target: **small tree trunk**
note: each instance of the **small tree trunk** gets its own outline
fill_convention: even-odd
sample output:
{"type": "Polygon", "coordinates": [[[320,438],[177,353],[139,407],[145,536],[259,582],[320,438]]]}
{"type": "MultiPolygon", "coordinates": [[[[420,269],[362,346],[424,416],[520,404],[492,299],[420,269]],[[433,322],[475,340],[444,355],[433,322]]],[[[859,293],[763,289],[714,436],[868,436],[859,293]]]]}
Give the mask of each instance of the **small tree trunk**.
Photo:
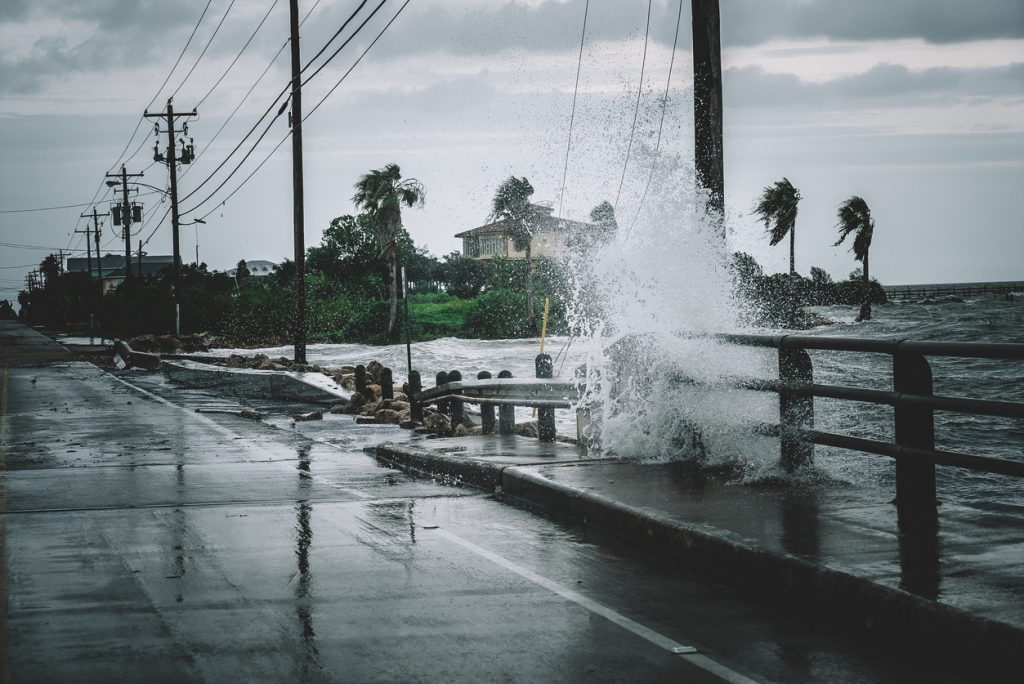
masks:
{"type": "Polygon", "coordinates": [[[870,286],[868,253],[865,252],[863,263],[862,301],[860,311],[857,319],[859,321],[870,320],[872,317],[872,312],[870,298],[870,286]]]}
{"type": "Polygon", "coordinates": [[[790,274],[792,275],[796,273],[795,264],[795,225],[790,230],[790,274]]]}
{"type": "Polygon", "coordinates": [[[397,300],[398,289],[397,252],[396,246],[393,241],[388,249],[389,284],[388,288],[389,304],[389,320],[387,334],[387,340],[389,343],[398,341],[397,300]]]}
{"type": "Polygon", "coordinates": [[[528,243],[525,250],[526,262],[526,288],[527,310],[527,324],[528,330],[531,335],[535,335],[537,330],[534,307],[534,296],[533,267],[531,251],[531,244],[528,243]]]}

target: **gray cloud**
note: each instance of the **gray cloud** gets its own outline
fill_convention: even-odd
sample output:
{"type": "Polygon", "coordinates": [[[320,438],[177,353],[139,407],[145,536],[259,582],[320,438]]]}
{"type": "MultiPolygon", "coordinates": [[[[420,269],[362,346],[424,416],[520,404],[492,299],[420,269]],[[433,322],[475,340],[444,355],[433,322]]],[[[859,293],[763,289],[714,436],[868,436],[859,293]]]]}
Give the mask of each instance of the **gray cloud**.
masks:
{"type": "Polygon", "coordinates": [[[793,74],[770,74],[758,67],[729,68],[723,76],[724,98],[728,106],[751,106],[836,105],[850,109],[897,103],[904,107],[918,104],[935,104],[937,100],[950,101],[954,98],[975,97],[1016,97],[1024,95],[1024,62],[1001,67],[970,69],[935,68],[914,72],[901,65],[881,64],[864,73],[820,83],[802,82],[793,74]]]}

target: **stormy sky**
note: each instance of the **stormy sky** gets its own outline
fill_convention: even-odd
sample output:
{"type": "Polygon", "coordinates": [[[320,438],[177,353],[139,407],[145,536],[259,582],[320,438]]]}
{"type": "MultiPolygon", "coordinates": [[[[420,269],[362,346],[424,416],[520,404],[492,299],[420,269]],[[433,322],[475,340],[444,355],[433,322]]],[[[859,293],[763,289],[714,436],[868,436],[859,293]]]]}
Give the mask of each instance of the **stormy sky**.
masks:
{"type": "MultiPolygon", "coordinates": [[[[834,247],[836,206],[853,193],[865,197],[877,218],[871,270],[884,284],[1024,279],[1024,218],[1017,202],[1024,187],[1024,3],[1020,0],[722,0],[726,187],[730,248],[752,252],[768,270],[783,270],[789,261],[783,246],[771,249],[750,211],[761,188],[786,176],[803,194],[797,226],[797,268],[821,266],[840,279],[856,266],[846,247],[834,247]]],[[[663,104],[666,117],[659,155],[688,163],[693,145],[689,1],[683,3],[677,49],[671,51],[679,6],[674,0],[654,0],[643,83],[639,83],[648,0],[591,0],[564,195],[561,191],[585,0],[414,0],[305,123],[306,244],[315,245],[332,217],[352,212],[352,185],[361,173],[393,161],[427,187],[427,205],[403,215],[411,235],[438,256],[460,248],[453,234],[484,222],[495,187],[510,174],[530,177],[538,200],[548,200],[568,218],[585,219],[593,205],[617,198],[620,223],[636,215],[653,156],[663,104]],[[638,86],[642,88],[633,149],[619,194],[638,86]]],[[[0,7],[0,297],[13,299],[25,276],[52,249],[84,250],[81,214],[93,205],[30,213],[19,210],[94,202],[104,212],[112,199],[103,177],[123,162],[152,186],[167,187],[167,170],[153,161],[153,123],[138,124],[144,108],[159,112],[173,93],[176,110],[199,109],[188,128],[200,157],[180,179],[184,223],[205,216],[198,232],[200,260],[224,270],[243,258],[279,260],[291,254],[291,165],[287,133],[287,115],[273,118],[265,137],[231,179],[214,192],[264,129],[262,125],[218,173],[212,173],[269,107],[288,81],[287,0],[79,0],[4,0],[0,7]],[[238,189],[269,154],[266,164],[238,189]]],[[[402,6],[401,0],[387,0],[361,32],[304,87],[304,111],[310,113],[402,6]]],[[[314,55],[359,4],[358,0],[299,0],[302,13],[312,10],[302,30],[303,62],[314,55]]],[[[144,188],[146,222],[131,240],[152,255],[171,253],[168,204],[144,188]]],[[[107,219],[102,238],[105,253],[124,249],[107,219]]],[[[182,229],[182,256],[194,261],[196,230],[182,229]]],[[[382,0],[371,0],[340,38],[348,37],[382,0]]],[[[680,202],[677,194],[658,192],[644,202],[680,202]]],[[[340,43],[340,39],[308,70],[310,74],[340,43]]]]}

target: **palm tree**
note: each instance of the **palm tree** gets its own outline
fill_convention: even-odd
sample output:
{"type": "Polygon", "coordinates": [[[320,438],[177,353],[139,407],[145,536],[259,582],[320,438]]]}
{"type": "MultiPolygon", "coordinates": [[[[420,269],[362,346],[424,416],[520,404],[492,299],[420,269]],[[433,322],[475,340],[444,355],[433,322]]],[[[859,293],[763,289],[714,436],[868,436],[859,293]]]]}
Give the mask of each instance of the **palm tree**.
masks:
{"type": "Polygon", "coordinates": [[[387,338],[389,342],[397,341],[399,333],[397,300],[400,288],[397,258],[397,239],[402,226],[401,207],[421,207],[425,200],[425,190],[423,184],[414,178],[402,179],[400,168],[397,164],[392,163],[363,175],[355,185],[356,192],[352,199],[357,208],[366,212],[372,220],[378,235],[380,255],[386,256],[389,269],[388,287],[389,315],[387,338]]]}
{"type": "Polygon", "coordinates": [[[790,239],[790,275],[795,274],[795,224],[797,216],[798,204],[801,198],[799,191],[785,178],[765,188],[753,212],[765,223],[770,240],[770,245],[774,246],[783,240],[788,232],[790,239]]]}
{"type": "Polygon", "coordinates": [[[536,325],[533,296],[533,269],[531,245],[536,220],[540,214],[530,202],[534,189],[526,177],[518,178],[511,176],[497,187],[492,203],[491,220],[503,220],[509,223],[513,244],[516,250],[525,252],[526,270],[527,325],[531,333],[536,333],[536,325]]]}
{"type": "Polygon", "coordinates": [[[835,245],[839,247],[850,234],[855,234],[852,247],[855,259],[863,264],[863,276],[862,302],[858,321],[869,320],[871,316],[869,269],[869,250],[873,235],[874,223],[870,210],[865,200],[858,196],[854,195],[841,204],[838,210],[838,220],[839,238],[835,245]]]}

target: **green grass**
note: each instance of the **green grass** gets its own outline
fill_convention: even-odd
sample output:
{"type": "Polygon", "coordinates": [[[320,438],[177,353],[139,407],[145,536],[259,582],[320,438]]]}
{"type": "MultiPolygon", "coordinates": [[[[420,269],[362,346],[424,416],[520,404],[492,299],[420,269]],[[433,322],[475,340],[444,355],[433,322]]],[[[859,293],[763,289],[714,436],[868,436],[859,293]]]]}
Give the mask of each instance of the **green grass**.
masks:
{"type": "Polygon", "coordinates": [[[443,293],[416,294],[409,298],[409,312],[412,323],[412,337],[418,341],[447,337],[458,336],[463,327],[466,318],[475,308],[476,304],[475,300],[466,300],[443,293]]]}

